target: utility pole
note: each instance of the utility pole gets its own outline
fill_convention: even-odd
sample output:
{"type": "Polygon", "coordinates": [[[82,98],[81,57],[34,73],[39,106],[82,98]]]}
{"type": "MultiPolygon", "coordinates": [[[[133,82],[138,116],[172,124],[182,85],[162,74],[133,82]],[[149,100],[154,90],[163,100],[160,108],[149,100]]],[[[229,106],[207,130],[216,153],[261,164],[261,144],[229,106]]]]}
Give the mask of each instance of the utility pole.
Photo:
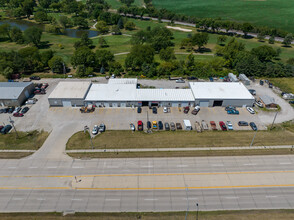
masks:
{"type": "Polygon", "coordinates": [[[198,218],[199,206],[197,202],[196,204],[197,209],[196,212],[196,220],[198,220],[198,218]]]}
{"type": "Polygon", "coordinates": [[[63,65],[63,70],[64,78],[67,78],[65,76],[66,70],[64,62],[62,63],[63,65]]]}
{"type": "Polygon", "coordinates": [[[272,130],[274,123],[278,113],[278,111],[277,111],[274,117],[270,130],[272,130]]]}
{"type": "Polygon", "coordinates": [[[251,143],[250,146],[251,147],[252,147],[255,137],[257,133],[257,129],[256,131],[253,138],[251,143]]]}
{"type": "Polygon", "coordinates": [[[14,128],[17,138],[19,138],[17,131],[14,125],[14,121],[12,120],[10,116],[9,117],[10,122],[9,120],[10,124],[11,123],[13,128],[14,128]]]}

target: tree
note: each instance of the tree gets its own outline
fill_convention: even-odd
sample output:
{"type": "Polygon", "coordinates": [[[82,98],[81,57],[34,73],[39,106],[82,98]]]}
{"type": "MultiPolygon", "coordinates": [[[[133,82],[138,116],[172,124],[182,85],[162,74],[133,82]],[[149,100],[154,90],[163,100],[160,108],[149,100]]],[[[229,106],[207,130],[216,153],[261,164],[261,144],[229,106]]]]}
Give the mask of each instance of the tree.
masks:
{"type": "Polygon", "coordinates": [[[42,23],[45,21],[48,21],[48,17],[46,12],[42,11],[38,11],[34,14],[34,18],[37,22],[42,23]]]}
{"type": "Polygon", "coordinates": [[[105,21],[98,21],[95,27],[96,27],[97,30],[102,34],[108,33],[109,29],[105,21]]]}
{"type": "Polygon", "coordinates": [[[54,56],[54,52],[51,50],[47,50],[45,51],[40,54],[41,58],[41,60],[44,66],[47,67],[50,65],[48,63],[50,59],[54,56]]]}
{"type": "Polygon", "coordinates": [[[223,47],[218,47],[217,50],[216,54],[218,55],[222,55],[225,59],[227,62],[226,66],[227,65],[229,67],[233,67],[235,62],[235,60],[237,56],[240,52],[245,50],[245,45],[242,43],[235,40],[237,39],[233,38],[223,47]]]}
{"type": "Polygon", "coordinates": [[[73,20],[74,25],[77,26],[78,26],[79,29],[88,29],[89,27],[88,21],[84,18],[82,17],[75,17],[73,20]]]}
{"type": "Polygon", "coordinates": [[[198,51],[201,51],[201,48],[208,43],[209,37],[208,33],[204,33],[206,32],[202,33],[197,33],[192,36],[191,41],[193,46],[196,45],[198,46],[198,51]]]}
{"type": "Polygon", "coordinates": [[[33,26],[34,27],[30,27],[24,31],[24,38],[27,43],[32,43],[36,46],[38,47],[40,43],[42,35],[42,30],[38,28],[33,26]]]}
{"type": "Polygon", "coordinates": [[[24,0],[22,4],[22,7],[23,13],[27,16],[28,20],[32,14],[33,15],[34,8],[36,5],[36,4],[35,0],[24,0]]]}
{"type": "Polygon", "coordinates": [[[4,77],[7,79],[11,79],[12,75],[14,72],[12,68],[10,67],[6,67],[3,72],[4,77]]]}
{"type": "Polygon", "coordinates": [[[100,37],[98,41],[98,43],[100,48],[104,48],[109,47],[109,46],[106,41],[103,37],[100,37]]]}
{"type": "Polygon", "coordinates": [[[276,51],[270,46],[265,45],[261,46],[258,46],[260,47],[254,48],[252,49],[251,52],[253,54],[262,62],[269,61],[273,58],[277,56],[277,55],[276,51]]]}
{"type": "Polygon", "coordinates": [[[165,49],[161,49],[159,55],[160,59],[165,61],[169,61],[175,59],[176,59],[174,52],[174,49],[170,47],[169,47],[165,49]]]}
{"type": "Polygon", "coordinates": [[[21,58],[21,66],[22,70],[21,71],[25,73],[30,73],[38,71],[42,71],[44,70],[44,66],[41,60],[41,57],[39,51],[37,47],[27,47],[20,49],[18,52],[18,54],[21,58]]]}
{"type": "Polygon", "coordinates": [[[59,21],[60,25],[64,28],[67,28],[69,26],[70,22],[69,18],[66,16],[62,15],[61,17],[60,15],[59,21]]]}
{"type": "Polygon", "coordinates": [[[85,46],[89,48],[94,48],[95,46],[94,47],[93,42],[90,38],[89,40],[88,34],[89,33],[85,32],[81,35],[81,40],[74,43],[75,50],[76,49],[80,47],[84,47],[85,46]]]}
{"type": "Polygon", "coordinates": [[[131,21],[127,21],[124,26],[126,30],[130,30],[131,31],[136,29],[135,23],[131,21]]]}
{"type": "Polygon", "coordinates": [[[258,41],[260,42],[264,42],[265,38],[265,34],[263,33],[258,33],[257,36],[258,41]]]}
{"type": "Polygon", "coordinates": [[[121,35],[122,33],[120,29],[117,25],[113,25],[115,26],[112,26],[112,30],[111,31],[112,35],[121,35]]]}
{"type": "Polygon", "coordinates": [[[249,23],[245,22],[247,23],[243,23],[242,27],[241,25],[241,30],[242,30],[244,34],[244,38],[246,38],[248,33],[248,32],[252,31],[254,27],[249,23]]]}
{"type": "Polygon", "coordinates": [[[39,3],[42,8],[47,9],[49,8],[53,1],[51,0],[39,0],[39,3]]]}
{"type": "Polygon", "coordinates": [[[9,40],[11,40],[11,37],[10,32],[11,28],[10,24],[5,23],[1,25],[0,26],[0,36],[7,37],[8,37],[9,40]]]}
{"type": "Polygon", "coordinates": [[[10,31],[11,40],[14,42],[19,43],[17,44],[21,44],[24,43],[24,39],[22,31],[17,27],[12,27],[10,31]]]}
{"type": "Polygon", "coordinates": [[[291,34],[287,34],[286,37],[285,37],[283,42],[281,43],[283,44],[287,47],[291,46],[293,39],[294,41],[293,34],[289,33],[291,34]]]}
{"type": "Polygon", "coordinates": [[[124,24],[122,19],[121,17],[118,21],[117,26],[120,28],[118,29],[123,29],[124,28],[124,24]]]}
{"type": "Polygon", "coordinates": [[[108,68],[110,64],[110,63],[114,61],[114,57],[113,53],[109,52],[111,51],[105,50],[97,50],[95,54],[96,63],[96,67],[99,68],[103,67],[107,69],[108,69],[108,68]]]}
{"type": "Polygon", "coordinates": [[[270,36],[269,40],[269,44],[274,44],[275,42],[275,36],[273,35],[271,36],[270,36]]]}
{"type": "Polygon", "coordinates": [[[120,0],[122,2],[120,3],[126,4],[129,8],[130,5],[134,3],[134,0],[120,0]]]}
{"type": "Polygon", "coordinates": [[[263,72],[263,66],[262,64],[256,56],[250,53],[246,52],[242,52],[238,54],[237,58],[236,69],[239,74],[244,74],[248,76],[261,76],[263,72]]]}
{"type": "Polygon", "coordinates": [[[224,35],[220,35],[217,39],[217,42],[221,45],[223,45],[224,42],[226,42],[227,38],[228,37],[224,35]]]}
{"type": "Polygon", "coordinates": [[[173,46],[173,44],[171,40],[173,35],[171,31],[165,27],[156,26],[156,27],[151,30],[144,38],[147,37],[147,41],[146,42],[150,44],[156,52],[158,52],[162,49],[164,49],[170,46],[173,46]]]}
{"type": "Polygon", "coordinates": [[[71,62],[75,68],[76,67],[80,65],[81,65],[85,67],[89,67],[89,66],[93,67],[95,64],[95,55],[88,47],[84,46],[85,47],[80,47],[76,50],[71,58],[71,62]]]}
{"type": "Polygon", "coordinates": [[[134,70],[141,70],[142,68],[143,63],[150,64],[152,64],[154,61],[154,55],[155,51],[154,50],[151,46],[147,45],[136,45],[134,46],[133,46],[130,53],[128,54],[126,59],[125,60],[125,64],[126,68],[130,68],[134,70]]]}
{"type": "Polygon", "coordinates": [[[289,58],[286,63],[290,65],[293,65],[294,67],[294,58],[289,58]]]}
{"type": "Polygon", "coordinates": [[[64,67],[65,69],[64,64],[65,66],[63,59],[61,57],[57,56],[53,56],[48,62],[48,64],[53,73],[57,73],[60,74],[64,72],[64,67]]]}

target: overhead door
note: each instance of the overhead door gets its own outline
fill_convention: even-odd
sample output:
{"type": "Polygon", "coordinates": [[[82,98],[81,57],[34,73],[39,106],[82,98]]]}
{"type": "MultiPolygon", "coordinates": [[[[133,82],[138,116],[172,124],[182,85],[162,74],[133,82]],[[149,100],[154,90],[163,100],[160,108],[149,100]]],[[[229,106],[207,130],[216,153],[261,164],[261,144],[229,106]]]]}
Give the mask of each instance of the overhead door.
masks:
{"type": "Polygon", "coordinates": [[[126,103],[121,103],[121,107],[126,107],[126,103]]]}
{"type": "Polygon", "coordinates": [[[71,106],[71,101],[62,101],[63,107],[71,107],[72,105],[71,106]]]}
{"type": "Polygon", "coordinates": [[[209,105],[209,100],[203,100],[199,102],[199,106],[202,107],[208,107],[209,105]]]}

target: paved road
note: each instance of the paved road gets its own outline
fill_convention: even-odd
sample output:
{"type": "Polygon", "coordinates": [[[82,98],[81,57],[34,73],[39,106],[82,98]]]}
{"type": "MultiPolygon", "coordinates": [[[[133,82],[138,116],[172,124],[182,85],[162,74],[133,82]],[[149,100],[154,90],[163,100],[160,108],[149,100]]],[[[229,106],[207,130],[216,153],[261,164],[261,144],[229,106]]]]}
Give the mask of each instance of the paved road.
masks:
{"type": "Polygon", "coordinates": [[[69,210],[82,211],[155,211],[186,210],[188,203],[191,210],[195,210],[195,202],[200,203],[200,210],[282,208],[294,208],[294,156],[285,156],[221,157],[181,158],[171,158],[99,159],[85,160],[33,158],[32,157],[20,160],[0,160],[0,212],[43,211],[65,211],[69,210]]]}

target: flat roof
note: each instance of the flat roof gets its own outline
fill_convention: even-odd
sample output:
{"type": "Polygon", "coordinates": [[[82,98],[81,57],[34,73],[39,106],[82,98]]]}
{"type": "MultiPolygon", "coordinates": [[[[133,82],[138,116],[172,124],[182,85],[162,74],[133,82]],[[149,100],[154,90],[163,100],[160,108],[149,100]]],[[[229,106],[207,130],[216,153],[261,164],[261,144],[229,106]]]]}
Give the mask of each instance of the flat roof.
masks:
{"type": "Polygon", "coordinates": [[[240,82],[190,82],[190,88],[191,88],[194,95],[195,99],[222,99],[220,100],[229,99],[254,99],[254,98],[245,86],[240,82]]]}
{"type": "Polygon", "coordinates": [[[85,100],[88,101],[136,101],[136,84],[92,84],[92,85],[87,95],[85,100]]]}
{"type": "Polygon", "coordinates": [[[140,101],[183,101],[192,102],[195,100],[192,92],[191,89],[137,89],[137,100],[140,101]]]}
{"type": "Polygon", "coordinates": [[[62,81],[58,83],[58,84],[49,96],[48,99],[84,99],[91,84],[91,82],[89,81],[62,81]]]}
{"type": "Polygon", "coordinates": [[[20,95],[26,87],[34,83],[30,82],[0,82],[0,99],[18,99],[20,95]]]}
{"type": "Polygon", "coordinates": [[[108,80],[108,84],[137,84],[137,79],[135,78],[111,78],[108,80]]]}

